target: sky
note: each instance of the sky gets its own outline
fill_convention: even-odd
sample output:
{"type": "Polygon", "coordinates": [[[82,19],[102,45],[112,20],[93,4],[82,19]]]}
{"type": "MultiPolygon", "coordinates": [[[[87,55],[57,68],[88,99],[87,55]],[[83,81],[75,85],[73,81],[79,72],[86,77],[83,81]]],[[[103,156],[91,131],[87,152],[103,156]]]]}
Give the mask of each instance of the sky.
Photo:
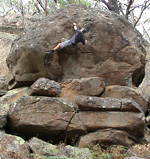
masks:
{"type": "Polygon", "coordinates": [[[26,3],[30,0],[23,0],[24,3],[26,3]]]}

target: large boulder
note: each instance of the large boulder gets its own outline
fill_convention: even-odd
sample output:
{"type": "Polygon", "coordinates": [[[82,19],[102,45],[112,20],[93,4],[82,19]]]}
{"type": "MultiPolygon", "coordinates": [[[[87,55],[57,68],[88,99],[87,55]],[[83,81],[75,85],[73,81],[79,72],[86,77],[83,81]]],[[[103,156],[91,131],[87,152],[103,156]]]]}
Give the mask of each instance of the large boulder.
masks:
{"type": "MultiPolygon", "coordinates": [[[[98,9],[88,9],[82,6],[75,5],[71,5],[62,8],[52,15],[40,21],[31,27],[24,33],[19,36],[14,42],[12,46],[11,51],[7,58],[7,64],[13,75],[12,81],[10,78],[11,83],[22,85],[31,83],[41,77],[46,77],[54,80],[65,81],[71,78],[76,79],[94,76],[101,77],[103,78],[107,85],[113,84],[124,85],[132,85],[132,79],[138,79],[135,77],[141,75],[143,78],[143,71],[141,74],[141,70],[145,65],[145,57],[146,51],[144,48],[144,42],[139,32],[135,30],[131,24],[120,16],[108,11],[98,9]],[[61,53],[55,53],[47,57],[49,61],[45,66],[44,62],[46,50],[51,49],[58,43],[60,42],[61,38],[71,38],[75,32],[74,32],[72,22],[78,22],[78,27],[82,26],[86,27],[87,31],[85,37],[88,41],[88,45],[84,46],[80,44],[71,48],[64,49],[61,53]]],[[[134,81],[135,86],[140,81],[134,81]]]]}

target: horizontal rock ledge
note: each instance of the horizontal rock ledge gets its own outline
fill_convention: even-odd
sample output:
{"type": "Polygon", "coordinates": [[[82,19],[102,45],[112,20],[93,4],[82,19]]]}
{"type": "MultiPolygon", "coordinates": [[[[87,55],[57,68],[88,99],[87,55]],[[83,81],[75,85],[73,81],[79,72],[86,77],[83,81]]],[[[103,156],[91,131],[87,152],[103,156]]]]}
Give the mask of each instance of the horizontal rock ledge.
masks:
{"type": "Polygon", "coordinates": [[[137,103],[140,107],[141,110],[145,113],[147,112],[148,108],[148,102],[143,98],[138,89],[125,86],[113,85],[109,85],[111,86],[107,86],[105,89],[104,95],[103,93],[102,97],[106,98],[107,97],[115,98],[120,100],[124,98],[131,99],[137,103]]]}
{"type": "Polygon", "coordinates": [[[144,113],[141,108],[134,100],[130,99],[121,99],[119,100],[115,98],[106,97],[106,98],[97,97],[87,96],[77,96],[75,100],[76,104],[77,104],[80,111],[121,111],[126,112],[124,111],[133,112],[139,112],[144,113]]]}
{"type": "Polygon", "coordinates": [[[143,113],[133,112],[123,112],[105,111],[98,112],[86,111],[81,111],[83,112],[76,113],[68,127],[67,131],[69,136],[70,135],[74,133],[74,132],[78,130],[83,131],[83,127],[86,134],[92,132],[96,131],[100,129],[109,128],[111,128],[119,130],[123,130],[127,132],[136,138],[140,138],[144,136],[144,121],[142,120],[143,118],[143,113]]]}

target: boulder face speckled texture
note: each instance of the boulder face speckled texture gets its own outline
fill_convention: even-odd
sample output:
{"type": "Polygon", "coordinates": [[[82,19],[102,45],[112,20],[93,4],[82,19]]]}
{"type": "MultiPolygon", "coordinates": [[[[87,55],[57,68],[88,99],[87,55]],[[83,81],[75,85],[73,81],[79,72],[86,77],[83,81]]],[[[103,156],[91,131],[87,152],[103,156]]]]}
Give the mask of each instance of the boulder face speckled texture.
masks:
{"type": "Polygon", "coordinates": [[[92,9],[87,9],[84,7],[75,5],[71,5],[62,8],[52,15],[40,21],[36,24],[29,28],[15,40],[12,46],[11,51],[7,58],[7,64],[14,77],[14,82],[19,83],[23,85],[27,82],[33,82],[41,77],[46,77],[54,80],[65,81],[68,79],[76,79],[88,77],[102,77],[107,85],[115,84],[122,85],[132,85],[132,75],[137,70],[144,67],[145,63],[145,56],[146,52],[144,48],[144,42],[140,34],[133,28],[131,24],[120,16],[108,11],[92,9]],[[63,37],[69,39],[74,35],[73,22],[77,22],[79,29],[82,25],[88,30],[84,37],[88,40],[88,44],[84,47],[82,44],[69,48],[65,49],[62,51],[48,56],[48,63],[44,65],[45,54],[46,50],[53,48],[63,37]]]}
{"type": "Polygon", "coordinates": [[[3,135],[0,139],[0,157],[3,158],[18,158],[27,159],[29,158],[30,150],[29,152],[29,147],[25,141],[21,138],[17,136],[5,134],[3,134],[3,135]]]}

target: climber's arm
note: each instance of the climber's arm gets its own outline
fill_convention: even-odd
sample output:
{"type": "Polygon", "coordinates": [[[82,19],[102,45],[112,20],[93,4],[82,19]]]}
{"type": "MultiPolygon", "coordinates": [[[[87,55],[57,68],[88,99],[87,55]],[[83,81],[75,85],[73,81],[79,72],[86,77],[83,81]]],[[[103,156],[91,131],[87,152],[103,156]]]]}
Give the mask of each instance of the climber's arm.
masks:
{"type": "Polygon", "coordinates": [[[82,44],[85,45],[87,44],[87,39],[86,41],[84,37],[83,36],[82,44]]]}
{"type": "Polygon", "coordinates": [[[85,44],[87,44],[87,40],[85,40],[85,44]]]}
{"type": "Polygon", "coordinates": [[[87,44],[87,40],[85,40],[81,42],[83,43],[81,44],[86,45],[87,44]]]}
{"type": "Polygon", "coordinates": [[[73,23],[74,29],[76,32],[77,28],[76,23],[73,23]]]}

